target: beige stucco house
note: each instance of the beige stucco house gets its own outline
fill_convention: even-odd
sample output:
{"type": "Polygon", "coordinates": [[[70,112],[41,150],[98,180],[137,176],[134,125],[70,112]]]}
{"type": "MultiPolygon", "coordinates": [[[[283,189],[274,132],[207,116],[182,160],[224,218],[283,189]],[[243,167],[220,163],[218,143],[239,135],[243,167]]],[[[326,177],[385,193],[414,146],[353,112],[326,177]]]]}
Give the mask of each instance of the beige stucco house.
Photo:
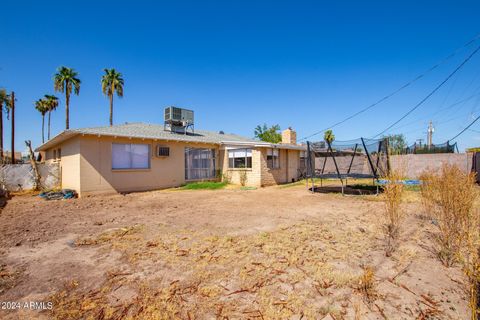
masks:
{"type": "Polygon", "coordinates": [[[65,130],[35,150],[45,154],[45,162],[58,162],[61,168],[61,181],[62,187],[76,190],[81,196],[94,193],[133,192],[180,186],[190,181],[228,179],[233,183],[238,184],[246,178],[245,185],[258,187],[289,182],[297,180],[303,167],[305,147],[297,144],[295,131],[288,129],[282,132],[282,143],[274,144],[246,138],[237,135],[203,131],[185,134],[166,131],[163,125],[158,125],[139,123],[129,123],[115,126],[65,130]]]}

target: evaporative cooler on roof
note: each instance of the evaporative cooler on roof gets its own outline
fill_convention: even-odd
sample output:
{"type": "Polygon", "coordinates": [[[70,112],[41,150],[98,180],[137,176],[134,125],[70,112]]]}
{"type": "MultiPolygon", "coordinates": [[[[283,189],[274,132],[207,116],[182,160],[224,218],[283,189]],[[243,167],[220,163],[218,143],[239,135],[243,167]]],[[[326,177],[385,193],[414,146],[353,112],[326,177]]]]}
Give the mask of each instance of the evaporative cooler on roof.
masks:
{"type": "Polygon", "coordinates": [[[190,110],[173,106],[165,107],[164,114],[164,129],[172,132],[186,134],[189,127],[194,134],[194,111],[190,110]]]}

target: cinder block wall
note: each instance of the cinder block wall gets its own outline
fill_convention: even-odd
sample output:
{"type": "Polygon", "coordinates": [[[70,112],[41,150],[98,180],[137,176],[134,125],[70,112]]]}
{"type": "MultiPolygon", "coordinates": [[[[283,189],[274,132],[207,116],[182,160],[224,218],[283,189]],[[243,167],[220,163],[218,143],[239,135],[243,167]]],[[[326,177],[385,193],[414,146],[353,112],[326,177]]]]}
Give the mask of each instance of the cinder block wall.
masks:
{"type": "Polygon", "coordinates": [[[447,153],[443,154],[420,154],[398,155],[389,156],[392,170],[404,170],[407,177],[415,179],[419,177],[424,170],[438,170],[442,167],[443,163],[446,163],[458,166],[462,170],[467,173],[471,172],[473,155],[472,153],[447,153]]]}
{"type": "MultiPolygon", "coordinates": [[[[366,156],[362,155],[356,155],[354,159],[352,164],[351,173],[356,173],[367,174],[371,173],[371,169],[366,156]]],[[[337,156],[335,159],[339,168],[342,173],[347,171],[352,161],[352,156],[337,156]]],[[[337,173],[334,162],[331,156],[328,156],[325,165],[324,174],[335,174],[337,173]]],[[[317,157],[319,158],[315,158],[315,169],[321,171],[325,160],[325,158],[317,157]]]]}

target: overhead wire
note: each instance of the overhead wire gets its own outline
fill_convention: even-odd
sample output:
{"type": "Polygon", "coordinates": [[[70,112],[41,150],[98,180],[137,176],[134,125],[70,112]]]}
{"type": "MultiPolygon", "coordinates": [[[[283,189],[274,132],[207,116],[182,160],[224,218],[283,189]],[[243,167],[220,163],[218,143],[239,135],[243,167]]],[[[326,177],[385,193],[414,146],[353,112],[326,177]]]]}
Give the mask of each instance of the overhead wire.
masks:
{"type": "Polygon", "coordinates": [[[428,74],[455,56],[456,54],[476,41],[480,38],[480,33],[474,37],[463,45],[455,50],[449,55],[428,69],[422,73],[418,75],[413,79],[404,84],[397,89],[388,94],[377,101],[364,108],[341,120],[335,123],[334,124],[312,134],[298,140],[301,141],[308,139],[314,136],[322,133],[326,130],[331,129],[339,125],[344,123],[353,118],[365,112],[390,98],[411,85],[421,79],[428,74]]]}
{"type": "Polygon", "coordinates": [[[412,108],[398,119],[386,128],[371,138],[375,138],[385,133],[396,125],[404,119],[414,111],[422,105],[450,79],[477,53],[480,49],[479,45],[471,54],[467,56],[467,58],[463,60],[461,64],[456,67],[453,72],[452,72],[439,84],[431,91],[419,102],[412,108]]]}

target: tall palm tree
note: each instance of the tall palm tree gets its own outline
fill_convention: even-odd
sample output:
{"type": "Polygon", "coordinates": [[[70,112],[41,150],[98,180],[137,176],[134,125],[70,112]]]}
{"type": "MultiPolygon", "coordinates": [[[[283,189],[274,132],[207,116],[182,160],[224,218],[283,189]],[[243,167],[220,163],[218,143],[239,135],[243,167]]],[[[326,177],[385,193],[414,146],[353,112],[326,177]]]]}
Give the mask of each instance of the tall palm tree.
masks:
{"type": "Polygon", "coordinates": [[[110,126],[114,125],[113,124],[113,96],[116,91],[117,97],[123,97],[123,92],[124,80],[121,73],[117,72],[114,68],[110,69],[104,69],[105,74],[103,75],[101,80],[102,88],[102,92],[109,97],[110,103],[110,126]]]}
{"type": "Polygon", "coordinates": [[[55,110],[58,106],[59,105],[59,101],[57,97],[53,95],[45,95],[45,100],[48,112],[48,131],[47,140],[50,140],[50,126],[51,120],[50,122],[51,116],[51,112],[55,110]]]}
{"type": "Polygon", "coordinates": [[[57,69],[57,73],[54,76],[54,90],[60,92],[65,93],[66,102],[66,129],[69,130],[69,110],[70,96],[73,90],[74,94],[79,95],[81,81],[78,77],[78,73],[74,69],[63,66],[57,69]]]}
{"type": "Polygon", "coordinates": [[[35,102],[35,109],[40,112],[40,113],[42,116],[42,143],[45,143],[44,125],[45,121],[45,115],[48,111],[48,108],[46,100],[42,99],[40,99],[35,102]]]}
{"type": "Polygon", "coordinates": [[[3,161],[4,156],[3,147],[4,142],[3,139],[3,111],[7,109],[9,104],[10,104],[10,100],[9,96],[7,92],[4,88],[1,88],[0,91],[0,161],[3,161]]]}

